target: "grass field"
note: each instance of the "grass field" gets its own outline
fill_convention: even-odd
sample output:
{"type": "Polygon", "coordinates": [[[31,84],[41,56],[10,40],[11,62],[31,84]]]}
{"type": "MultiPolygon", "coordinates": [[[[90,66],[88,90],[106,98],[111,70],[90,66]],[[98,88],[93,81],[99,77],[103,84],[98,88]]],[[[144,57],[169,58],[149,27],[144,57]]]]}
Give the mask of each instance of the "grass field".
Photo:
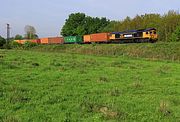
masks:
{"type": "Polygon", "coordinates": [[[31,121],[42,122],[46,121],[69,122],[79,121],[86,122],[97,122],[106,121],[110,122],[123,121],[167,121],[171,122],[176,121],[180,121],[180,65],[178,62],[153,60],[123,56],[98,56],[77,54],[63,53],[16,50],[0,50],[0,121],[7,122],[22,122],[31,121]]]}

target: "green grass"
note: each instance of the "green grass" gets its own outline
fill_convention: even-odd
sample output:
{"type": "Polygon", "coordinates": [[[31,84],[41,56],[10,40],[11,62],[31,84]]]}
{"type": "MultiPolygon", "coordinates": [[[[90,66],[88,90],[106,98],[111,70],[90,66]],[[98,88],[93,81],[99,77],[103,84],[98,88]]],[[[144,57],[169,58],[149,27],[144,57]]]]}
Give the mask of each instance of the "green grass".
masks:
{"type": "Polygon", "coordinates": [[[44,121],[62,121],[66,122],[70,121],[97,122],[106,121],[110,122],[123,121],[170,121],[180,121],[180,65],[178,62],[164,61],[155,61],[147,59],[138,58],[123,56],[99,56],[54,52],[43,52],[19,50],[0,50],[0,121],[6,122],[29,121],[35,121],[39,122],[44,121]]]}

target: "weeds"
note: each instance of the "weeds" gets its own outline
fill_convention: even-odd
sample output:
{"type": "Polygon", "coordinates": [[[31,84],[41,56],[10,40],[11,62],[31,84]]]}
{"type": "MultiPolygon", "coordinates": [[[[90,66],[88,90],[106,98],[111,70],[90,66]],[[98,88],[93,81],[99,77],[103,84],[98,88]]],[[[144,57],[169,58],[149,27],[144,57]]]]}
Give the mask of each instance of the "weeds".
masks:
{"type": "Polygon", "coordinates": [[[63,65],[58,61],[55,59],[51,61],[50,65],[53,66],[58,67],[63,65]]]}
{"type": "Polygon", "coordinates": [[[141,88],[143,86],[141,82],[142,82],[142,79],[138,76],[136,76],[132,79],[135,80],[132,84],[132,87],[138,89],[136,88],[141,88]]]}
{"type": "Polygon", "coordinates": [[[18,62],[10,62],[2,60],[0,60],[0,65],[2,65],[2,67],[10,69],[14,69],[18,68],[17,63],[18,62]]]}
{"type": "Polygon", "coordinates": [[[11,116],[7,116],[3,118],[2,121],[3,122],[20,122],[20,121],[17,117],[11,116]]]}
{"type": "Polygon", "coordinates": [[[32,63],[32,66],[37,67],[39,66],[39,63],[32,63]]]}
{"type": "Polygon", "coordinates": [[[98,82],[109,82],[109,79],[108,78],[104,76],[100,76],[98,80],[98,82]]]}
{"type": "Polygon", "coordinates": [[[172,100],[171,100],[174,105],[176,106],[180,105],[180,99],[176,98],[172,98],[172,100]]]}
{"type": "Polygon", "coordinates": [[[111,96],[120,96],[122,94],[122,90],[121,92],[118,88],[116,88],[112,89],[112,90],[108,92],[111,96]]]}
{"type": "Polygon", "coordinates": [[[142,87],[143,85],[139,82],[134,82],[132,85],[132,87],[137,89],[142,87]]]}
{"type": "Polygon", "coordinates": [[[29,101],[31,99],[27,97],[27,92],[29,91],[23,88],[19,88],[12,86],[11,91],[11,95],[9,99],[11,104],[12,102],[14,104],[15,103],[19,103],[17,102],[21,103],[25,103],[29,101]]]}
{"type": "Polygon", "coordinates": [[[118,112],[110,110],[108,107],[102,107],[98,110],[102,113],[103,113],[103,116],[109,119],[117,118],[118,116],[118,112]]]}
{"type": "Polygon", "coordinates": [[[166,74],[170,72],[171,71],[171,67],[167,66],[168,65],[165,65],[161,66],[155,71],[159,74],[166,74]]]}
{"type": "Polygon", "coordinates": [[[162,101],[160,102],[159,111],[165,116],[172,114],[171,113],[170,107],[168,102],[164,101],[162,101]]]}

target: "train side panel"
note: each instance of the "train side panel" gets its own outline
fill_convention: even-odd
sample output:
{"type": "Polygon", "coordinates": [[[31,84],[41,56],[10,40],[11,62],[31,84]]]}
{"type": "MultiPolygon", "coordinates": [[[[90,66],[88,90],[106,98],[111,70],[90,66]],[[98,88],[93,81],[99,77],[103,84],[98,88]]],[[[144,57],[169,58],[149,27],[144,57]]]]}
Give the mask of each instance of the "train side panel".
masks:
{"type": "Polygon", "coordinates": [[[64,43],[83,43],[83,41],[82,36],[66,36],[68,37],[64,37],[64,43]]]}
{"type": "Polygon", "coordinates": [[[83,38],[84,43],[91,43],[91,35],[84,35],[83,38]]]}
{"type": "Polygon", "coordinates": [[[41,39],[41,44],[48,44],[48,38],[41,38],[40,41],[41,39]]]}
{"type": "Polygon", "coordinates": [[[97,34],[93,34],[89,35],[91,36],[91,42],[109,42],[110,41],[109,34],[110,33],[95,33],[97,34]]]}
{"type": "Polygon", "coordinates": [[[48,44],[63,44],[64,43],[64,39],[61,37],[52,37],[48,39],[48,44]]]}

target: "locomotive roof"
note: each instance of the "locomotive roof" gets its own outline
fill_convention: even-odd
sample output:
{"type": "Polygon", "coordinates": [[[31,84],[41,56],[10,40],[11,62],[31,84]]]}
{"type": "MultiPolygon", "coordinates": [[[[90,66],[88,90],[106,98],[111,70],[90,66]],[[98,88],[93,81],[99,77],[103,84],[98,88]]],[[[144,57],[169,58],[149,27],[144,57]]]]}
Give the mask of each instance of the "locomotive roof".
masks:
{"type": "Polygon", "coordinates": [[[131,30],[120,32],[111,32],[111,34],[120,34],[127,33],[131,33],[144,32],[152,30],[157,30],[154,28],[149,28],[145,29],[141,29],[135,30],[131,30]]]}

